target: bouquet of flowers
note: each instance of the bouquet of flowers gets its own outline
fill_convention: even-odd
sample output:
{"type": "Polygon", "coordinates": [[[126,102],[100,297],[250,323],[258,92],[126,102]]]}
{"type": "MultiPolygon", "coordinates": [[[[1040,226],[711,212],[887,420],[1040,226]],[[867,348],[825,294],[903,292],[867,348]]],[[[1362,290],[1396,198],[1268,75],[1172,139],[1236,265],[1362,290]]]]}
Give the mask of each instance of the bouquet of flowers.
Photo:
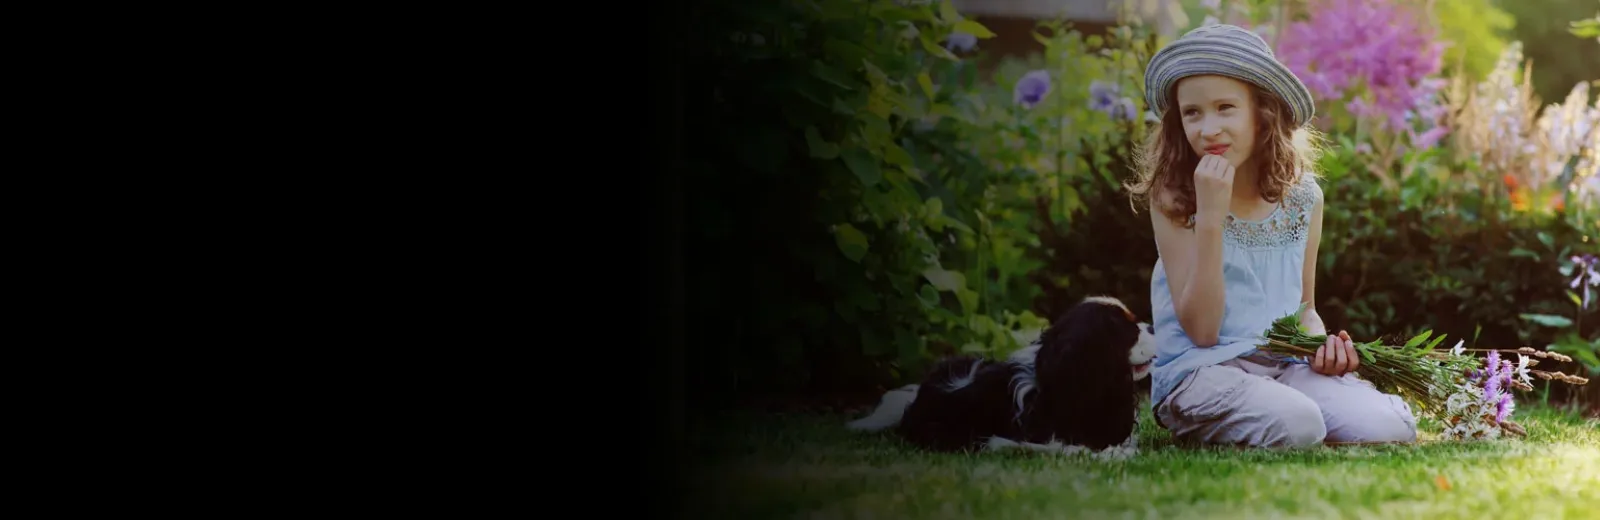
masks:
{"type": "MultiPolygon", "coordinates": [[[[1532,377],[1584,386],[1589,380],[1578,376],[1530,369],[1542,359],[1570,362],[1571,358],[1561,354],[1524,347],[1514,350],[1490,349],[1463,349],[1464,339],[1447,352],[1434,349],[1445,337],[1429,330],[1416,335],[1400,346],[1383,345],[1381,340],[1353,343],[1362,360],[1356,373],[1383,392],[1397,395],[1411,403],[1423,414],[1433,417],[1446,426],[1443,437],[1447,439],[1492,439],[1508,433],[1524,437],[1526,430],[1509,418],[1515,407],[1511,390],[1532,391],[1532,377]],[[1487,351],[1486,359],[1464,354],[1469,351],[1487,351]],[[1501,352],[1516,353],[1517,363],[1501,357],[1501,352]]],[[[1299,323],[1300,312],[1277,319],[1265,333],[1266,342],[1259,347],[1269,353],[1310,357],[1325,343],[1327,336],[1308,333],[1299,323]]]]}

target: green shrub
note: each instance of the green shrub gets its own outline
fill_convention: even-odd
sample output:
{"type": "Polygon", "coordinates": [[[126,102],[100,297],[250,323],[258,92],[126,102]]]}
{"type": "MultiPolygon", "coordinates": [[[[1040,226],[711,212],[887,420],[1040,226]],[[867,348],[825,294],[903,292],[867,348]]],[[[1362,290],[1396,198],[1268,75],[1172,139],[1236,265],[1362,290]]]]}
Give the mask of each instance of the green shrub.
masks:
{"type": "Polygon", "coordinates": [[[962,144],[959,112],[975,110],[962,94],[974,81],[973,71],[941,45],[955,28],[978,33],[986,31],[945,4],[837,1],[739,4],[702,12],[686,71],[688,194],[685,244],[691,379],[699,399],[776,392],[822,393],[857,390],[916,377],[932,351],[1004,351],[1019,345],[1018,336],[1043,324],[1025,308],[1037,289],[1025,276],[1036,268],[1022,252],[1030,241],[1023,216],[1005,211],[1007,203],[1030,196],[1011,170],[994,170],[962,144]]]}

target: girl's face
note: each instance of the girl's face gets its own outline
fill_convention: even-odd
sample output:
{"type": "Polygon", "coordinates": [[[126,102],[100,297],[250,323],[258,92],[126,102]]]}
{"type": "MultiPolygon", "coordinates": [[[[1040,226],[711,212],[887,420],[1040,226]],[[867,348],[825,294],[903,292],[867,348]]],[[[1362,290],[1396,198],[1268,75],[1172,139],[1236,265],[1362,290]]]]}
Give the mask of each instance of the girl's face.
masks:
{"type": "Polygon", "coordinates": [[[1250,89],[1247,83],[1228,77],[1216,75],[1199,75],[1181,79],[1176,86],[1177,104],[1185,133],[1192,150],[1198,155],[1219,154],[1236,168],[1250,157],[1256,140],[1256,112],[1250,89]]]}

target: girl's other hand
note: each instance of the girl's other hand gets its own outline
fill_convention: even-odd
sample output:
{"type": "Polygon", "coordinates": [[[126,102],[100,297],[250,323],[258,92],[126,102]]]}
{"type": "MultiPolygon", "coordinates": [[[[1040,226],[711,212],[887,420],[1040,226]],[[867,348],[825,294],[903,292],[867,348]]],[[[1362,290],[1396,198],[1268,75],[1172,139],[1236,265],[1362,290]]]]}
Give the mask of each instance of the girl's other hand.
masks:
{"type": "Polygon", "coordinates": [[[1221,225],[1229,212],[1235,169],[1222,155],[1205,154],[1196,167],[1194,181],[1196,196],[1196,223],[1209,223],[1221,225]]]}
{"type": "Polygon", "coordinates": [[[1346,331],[1341,330],[1337,335],[1329,335],[1325,344],[1317,350],[1310,366],[1315,373],[1336,377],[1358,370],[1360,363],[1360,356],[1353,346],[1353,342],[1346,331]]]}

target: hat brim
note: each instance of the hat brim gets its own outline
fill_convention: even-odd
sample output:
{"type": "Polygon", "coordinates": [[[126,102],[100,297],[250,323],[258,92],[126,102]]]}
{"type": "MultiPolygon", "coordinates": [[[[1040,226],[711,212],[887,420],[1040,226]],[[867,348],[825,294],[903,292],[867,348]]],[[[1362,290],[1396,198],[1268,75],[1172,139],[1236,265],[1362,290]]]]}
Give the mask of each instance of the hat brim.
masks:
{"type": "Polygon", "coordinates": [[[1157,115],[1166,114],[1168,94],[1181,79],[1199,75],[1220,75],[1255,84],[1283,99],[1290,106],[1296,127],[1308,124],[1315,115],[1315,104],[1310,92],[1294,73],[1270,54],[1230,39],[1212,38],[1180,39],[1154,55],[1147,68],[1145,80],[1145,95],[1147,103],[1157,115]]]}

